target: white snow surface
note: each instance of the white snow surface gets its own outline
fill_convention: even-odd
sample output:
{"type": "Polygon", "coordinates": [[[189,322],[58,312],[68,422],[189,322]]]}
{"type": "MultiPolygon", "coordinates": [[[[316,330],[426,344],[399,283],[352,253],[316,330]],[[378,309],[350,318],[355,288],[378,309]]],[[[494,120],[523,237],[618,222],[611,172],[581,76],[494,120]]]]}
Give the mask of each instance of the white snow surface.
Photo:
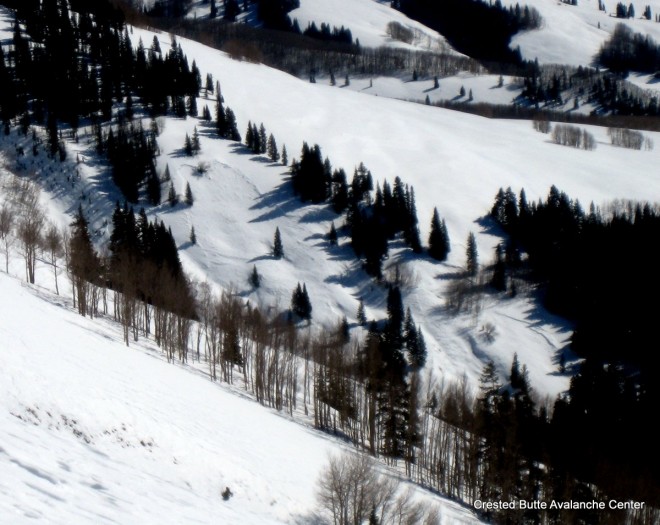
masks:
{"type": "MultiPolygon", "coordinates": [[[[660,43],[660,24],[653,19],[649,21],[642,18],[643,9],[648,4],[651,8],[653,17],[660,12],[660,0],[649,0],[642,3],[633,2],[636,14],[635,19],[620,19],[615,17],[617,0],[605,1],[606,13],[598,10],[598,0],[578,0],[578,6],[569,5],[557,0],[503,0],[504,5],[526,4],[537,9],[543,18],[543,23],[540,29],[520,33],[512,38],[511,47],[520,46],[523,58],[531,60],[538,58],[540,63],[563,64],[588,66],[592,65],[594,57],[601,47],[610,37],[618,23],[626,24],[635,32],[650,36],[660,43]]],[[[631,2],[622,2],[627,6],[631,2]]]]}
{"type": "Polygon", "coordinates": [[[300,27],[304,31],[313,21],[319,29],[322,22],[331,26],[350,28],[354,40],[358,38],[360,45],[369,47],[392,46],[413,49],[452,52],[452,48],[446,41],[442,35],[418,22],[410,19],[402,13],[389,7],[389,2],[370,0],[300,0],[300,7],[289,12],[290,20],[297,19],[300,27]],[[413,42],[408,44],[392,39],[387,30],[387,25],[392,22],[397,23],[415,34],[413,42]]]}
{"type": "MultiPolygon", "coordinates": [[[[120,326],[105,318],[92,320],[76,315],[67,299],[44,290],[26,286],[3,272],[0,280],[0,522],[15,525],[39,522],[54,524],[82,523],[99,524],[249,524],[310,523],[316,510],[315,483],[329,457],[352,449],[247,398],[240,390],[210,382],[204,374],[192,368],[167,363],[158,349],[145,340],[129,348],[121,344],[120,326]],[[220,494],[228,486],[235,496],[224,502],[220,494]]],[[[415,498],[439,505],[443,524],[480,523],[467,509],[403,482],[415,491],[415,498]]],[[[385,476],[395,474],[380,466],[385,476]]]]}

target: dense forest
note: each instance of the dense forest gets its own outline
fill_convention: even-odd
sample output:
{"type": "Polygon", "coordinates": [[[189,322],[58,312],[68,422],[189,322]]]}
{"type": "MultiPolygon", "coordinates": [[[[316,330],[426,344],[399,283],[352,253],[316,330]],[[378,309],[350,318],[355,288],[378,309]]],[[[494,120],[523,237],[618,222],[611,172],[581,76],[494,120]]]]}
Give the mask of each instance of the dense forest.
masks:
{"type": "Polygon", "coordinates": [[[431,0],[392,0],[392,7],[401,11],[412,19],[419,21],[443,34],[456,50],[483,62],[505,62],[520,64],[522,60],[519,50],[511,50],[509,46],[512,36],[520,31],[539,28],[542,20],[538,11],[527,6],[522,7],[518,4],[505,8],[501,2],[484,2],[480,0],[449,0],[438,3],[431,0]],[[464,24],[467,19],[470,24],[464,24]]]}

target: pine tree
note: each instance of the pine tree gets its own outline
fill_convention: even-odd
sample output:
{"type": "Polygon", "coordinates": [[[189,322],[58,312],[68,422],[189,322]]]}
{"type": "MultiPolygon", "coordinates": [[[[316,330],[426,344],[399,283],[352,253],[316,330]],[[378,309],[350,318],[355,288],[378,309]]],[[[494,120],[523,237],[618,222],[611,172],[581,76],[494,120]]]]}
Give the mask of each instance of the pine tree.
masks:
{"type": "Polygon", "coordinates": [[[328,235],[328,240],[331,246],[336,246],[338,243],[338,236],[337,232],[335,228],[334,222],[332,222],[330,231],[328,235]]]}
{"type": "Polygon", "coordinates": [[[287,166],[288,164],[288,156],[287,152],[286,145],[283,145],[282,149],[281,160],[283,166],[287,166]]]}
{"type": "Polygon", "coordinates": [[[292,295],[291,306],[291,311],[300,318],[307,320],[311,319],[312,307],[305,284],[301,287],[299,282],[292,295]]]}
{"type": "Polygon", "coordinates": [[[273,255],[276,259],[280,259],[284,256],[284,252],[279,227],[277,227],[274,235],[273,248],[273,255]]]}
{"type": "Polygon", "coordinates": [[[436,260],[443,261],[447,258],[449,245],[446,233],[446,228],[440,220],[437,208],[434,209],[429,237],[428,241],[429,245],[428,251],[430,256],[436,260]]]}
{"type": "Polygon", "coordinates": [[[272,133],[271,133],[268,139],[268,147],[267,147],[269,159],[273,162],[279,162],[280,157],[277,145],[274,137],[272,133]]]}
{"type": "Polygon", "coordinates": [[[256,265],[254,265],[249,279],[250,283],[255,289],[260,287],[261,281],[261,277],[257,270],[256,265]]]}
{"type": "Polygon", "coordinates": [[[186,132],[184,146],[184,151],[187,156],[192,156],[193,154],[193,145],[190,137],[186,132]]]}
{"type": "Polygon", "coordinates": [[[464,97],[466,93],[464,86],[461,86],[459,93],[460,97],[464,97]]]}
{"type": "Polygon", "coordinates": [[[192,206],[194,202],[194,198],[191,189],[189,182],[186,184],[185,195],[185,203],[190,206],[192,206]]]}
{"type": "Polygon", "coordinates": [[[197,154],[201,151],[201,147],[199,134],[196,125],[194,128],[191,145],[193,154],[197,154]]]}
{"type": "Polygon", "coordinates": [[[367,322],[367,320],[365,308],[364,303],[362,299],[360,299],[360,300],[356,316],[358,322],[360,326],[366,326],[367,322]]]}
{"type": "Polygon", "coordinates": [[[197,239],[194,226],[191,226],[190,235],[189,237],[191,244],[196,245],[197,241],[197,239]]]}
{"type": "Polygon", "coordinates": [[[170,182],[170,185],[168,193],[168,201],[172,207],[176,205],[178,201],[178,198],[175,191],[174,186],[172,182],[170,182]]]}
{"type": "Polygon", "coordinates": [[[259,149],[258,153],[263,154],[267,152],[267,149],[268,141],[266,129],[263,123],[261,123],[259,130],[259,149]]]}
{"type": "Polygon", "coordinates": [[[350,329],[348,321],[346,316],[343,316],[343,317],[340,324],[340,330],[339,330],[341,335],[343,344],[346,344],[350,342],[350,329]]]}
{"type": "Polygon", "coordinates": [[[504,248],[500,242],[495,249],[495,262],[493,270],[493,274],[490,283],[493,288],[498,291],[506,291],[506,271],[504,255],[504,248]]]}
{"type": "Polygon", "coordinates": [[[468,276],[473,277],[477,275],[478,267],[478,255],[476,241],[474,234],[471,231],[468,236],[467,242],[466,255],[466,269],[468,276]]]}

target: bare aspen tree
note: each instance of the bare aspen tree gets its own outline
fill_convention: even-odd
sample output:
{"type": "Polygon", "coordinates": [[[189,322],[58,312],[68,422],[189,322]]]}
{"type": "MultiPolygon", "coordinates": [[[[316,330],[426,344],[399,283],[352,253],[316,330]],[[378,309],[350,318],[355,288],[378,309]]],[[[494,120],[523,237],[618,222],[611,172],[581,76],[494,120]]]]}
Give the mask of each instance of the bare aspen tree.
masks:
{"type": "Polygon", "coordinates": [[[41,242],[41,237],[46,218],[40,208],[39,201],[39,189],[28,181],[24,181],[20,188],[17,201],[20,207],[19,216],[16,229],[17,236],[20,242],[23,256],[25,261],[26,279],[30,284],[34,284],[35,280],[36,261],[37,251],[41,242]]]}
{"type": "Polygon", "coordinates": [[[0,240],[2,241],[3,249],[5,256],[5,272],[9,274],[9,257],[10,249],[13,243],[12,230],[13,229],[15,220],[14,213],[8,203],[3,203],[2,207],[0,207],[0,240]]]}
{"type": "Polygon", "coordinates": [[[58,276],[58,259],[62,257],[64,253],[62,238],[61,234],[57,227],[53,225],[50,225],[47,230],[43,238],[43,248],[48,255],[50,264],[53,268],[56,294],[59,295],[58,276]]]}

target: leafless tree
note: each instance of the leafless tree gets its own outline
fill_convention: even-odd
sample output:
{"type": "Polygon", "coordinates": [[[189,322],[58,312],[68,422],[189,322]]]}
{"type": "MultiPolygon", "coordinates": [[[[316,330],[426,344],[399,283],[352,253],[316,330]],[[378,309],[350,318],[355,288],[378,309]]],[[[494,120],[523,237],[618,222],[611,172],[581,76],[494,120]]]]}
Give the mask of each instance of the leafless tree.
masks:
{"type": "Polygon", "coordinates": [[[5,253],[5,272],[8,273],[9,257],[9,253],[14,239],[12,235],[12,230],[14,226],[15,218],[12,210],[8,203],[4,203],[0,209],[0,240],[2,241],[3,249],[5,253]]]}
{"type": "Polygon", "coordinates": [[[39,206],[39,189],[28,181],[24,181],[20,188],[17,198],[17,202],[19,206],[19,216],[16,229],[18,238],[21,244],[22,253],[25,260],[26,276],[26,280],[33,285],[35,281],[35,273],[37,250],[41,243],[41,238],[43,229],[45,222],[45,217],[39,206]]]}
{"type": "Polygon", "coordinates": [[[50,264],[53,268],[56,292],[59,296],[58,277],[58,259],[64,255],[64,251],[61,232],[60,232],[57,227],[51,224],[48,228],[43,238],[43,249],[48,255],[50,264]]]}

